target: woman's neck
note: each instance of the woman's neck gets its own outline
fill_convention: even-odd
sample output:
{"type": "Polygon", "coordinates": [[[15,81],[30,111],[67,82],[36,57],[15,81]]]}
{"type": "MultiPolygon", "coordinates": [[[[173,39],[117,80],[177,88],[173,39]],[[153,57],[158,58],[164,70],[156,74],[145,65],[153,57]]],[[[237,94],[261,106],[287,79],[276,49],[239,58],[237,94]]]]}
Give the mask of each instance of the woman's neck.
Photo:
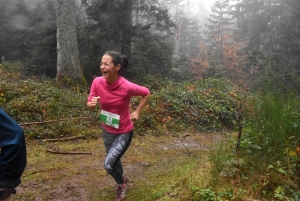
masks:
{"type": "Polygon", "coordinates": [[[113,84],[118,80],[119,76],[119,75],[116,76],[110,79],[106,79],[108,83],[108,84],[112,85],[113,84]]]}

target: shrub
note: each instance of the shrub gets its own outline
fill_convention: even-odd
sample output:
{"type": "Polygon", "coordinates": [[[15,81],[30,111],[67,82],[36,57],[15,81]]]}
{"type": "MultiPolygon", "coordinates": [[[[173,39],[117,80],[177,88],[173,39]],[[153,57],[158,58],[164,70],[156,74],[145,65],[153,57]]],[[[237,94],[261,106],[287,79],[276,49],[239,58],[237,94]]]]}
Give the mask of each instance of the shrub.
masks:
{"type": "MultiPolygon", "coordinates": [[[[238,95],[233,89],[232,85],[215,79],[207,79],[206,83],[198,82],[192,83],[188,82],[184,83],[176,83],[169,80],[155,79],[150,76],[144,81],[146,86],[151,89],[151,95],[149,101],[142,114],[139,121],[135,122],[135,128],[138,134],[150,133],[158,136],[167,130],[175,133],[187,130],[208,131],[219,131],[225,128],[232,129],[236,123],[238,95]]],[[[87,121],[60,122],[30,126],[25,128],[29,136],[33,138],[48,136],[55,137],[73,135],[81,130],[79,125],[86,129],[90,126],[99,127],[98,116],[98,112],[92,112],[86,108],[86,103],[88,87],[67,85],[69,86],[56,85],[55,80],[44,77],[40,79],[33,77],[23,79],[18,72],[8,71],[7,77],[3,77],[0,88],[1,96],[1,105],[14,119],[20,123],[40,122],[70,118],[90,116],[94,120],[87,123],[87,121]]],[[[131,102],[132,109],[136,108],[139,102],[140,98],[133,98],[131,102]]],[[[5,70],[2,66],[1,70],[5,70]]]]}

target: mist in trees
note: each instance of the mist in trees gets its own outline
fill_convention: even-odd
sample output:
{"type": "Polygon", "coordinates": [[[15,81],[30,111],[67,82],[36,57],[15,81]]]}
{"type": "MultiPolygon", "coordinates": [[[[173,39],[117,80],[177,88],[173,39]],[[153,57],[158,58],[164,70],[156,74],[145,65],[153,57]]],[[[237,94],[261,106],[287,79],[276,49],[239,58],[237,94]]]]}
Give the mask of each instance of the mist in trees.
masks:
{"type": "MultiPolygon", "coordinates": [[[[75,13],[72,18],[76,33],[78,53],[78,60],[77,65],[89,84],[95,76],[100,76],[99,65],[102,55],[109,50],[119,51],[129,57],[130,69],[122,75],[130,79],[142,79],[147,76],[180,80],[200,80],[210,77],[221,79],[229,79],[239,85],[256,89],[267,83],[278,88],[299,91],[300,58],[300,16],[299,12],[300,5],[297,0],[262,0],[256,1],[234,0],[220,0],[210,1],[210,9],[205,0],[132,0],[128,1],[94,0],[74,0],[75,6],[75,13]]],[[[59,57],[57,30],[58,26],[56,0],[0,0],[0,62],[22,62],[22,73],[28,75],[56,77],[58,72],[59,59],[66,60],[66,56],[59,57]]]]}

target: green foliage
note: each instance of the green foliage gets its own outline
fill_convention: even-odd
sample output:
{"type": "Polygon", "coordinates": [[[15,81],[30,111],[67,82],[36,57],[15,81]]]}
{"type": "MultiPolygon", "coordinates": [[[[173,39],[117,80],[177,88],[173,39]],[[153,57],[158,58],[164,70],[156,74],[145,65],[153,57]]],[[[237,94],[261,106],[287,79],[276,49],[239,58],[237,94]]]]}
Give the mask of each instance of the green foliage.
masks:
{"type": "Polygon", "coordinates": [[[217,187],[221,185],[220,180],[221,176],[227,177],[231,177],[236,174],[236,169],[232,167],[235,163],[235,159],[234,154],[231,147],[232,143],[228,142],[220,141],[222,142],[217,143],[215,147],[210,151],[209,156],[209,160],[211,164],[210,175],[211,173],[210,185],[213,189],[217,189],[217,187]]]}
{"type": "Polygon", "coordinates": [[[23,79],[18,72],[13,72],[14,64],[5,64],[0,66],[0,70],[6,73],[1,74],[0,93],[0,106],[9,113],[18,123],[23,124],[29,123],[72,118],[89,117],[93,117],[87,121],[88,120],[81,120],[59,121],[51,123],[37,124],[28,126],[24,126],[27,138],[43,138],[67,136],[77,135],[81,134],[88,135],[95,135],[83,130],[97,126],[97,115],[93,119],[94,114],[86,108],[85,104],[86,104],[87,93],[87,88],[80,87],[66,88],[62,89],[57,87],[54,80],[46,78],[39,80],[34,77],[23,79]]]}
{"type": "MultiPolygon", "coordinates": [[[[209,80],[205,83],[176,83],[169,81],[148,76],[144,83],[152,91],[148,104],[144,109],[140,119],[135,124],[136,131],[141,134],[148,132],[158,135],[162,134],[166,130],[178,132],[194,129],[204,131],[217,131],[221,129],[234,127],[236,119],[236,110],[238,98],[230,84],[213,79],[209,80]]],[[[32,78],[22,79],[19,73],[5,70],[13,68],[14,64],[1,65],[1,71],[6,71],[6,77],[13,77],[9,82],[4,77],[0,87],[1,95],[1,105],[14,119],[20,123],[28,123],[87,116],[94,116],[94,113],[86,109],[87,88],[76,85],[57,85],[54,80],[49,79],[45,77],[39,80],[33,77],[32,78]]],[[[71,121],[29,126],[26,129],[28,134],[31,138],[50,136],[54,137],[61,136],[69,136],[82,131],[75,125],[81,125],[83,129],[86,125],[95,126],[95,121],[88,123],[85,121],[71,121]]],[[[131,103],[133,109],[139,104],[139,98],[134,98],[131,103]]]]}
{"type": "Polygon", "coordinates": [[[298,195],[293,192],[299,190],[299,172],[300,168],[299,164],[300,154],[300,143],[299,139],[300,135],[300,114],[298,98],[293,96],[292,94],[286,94],[282,95],[275,91],[269,89],[269,91],[254,97],[249,101],[250,105],[248,109],[248,116],[246,124],[247,132],[242,135],[241,146],[241,156],[245,163],[240,167],[240,171],[245,175],[258,174],[263,174],[266,178],[262,185],[257,190],[269,197],[275,196],[278,199],[285,199],[285,197],[289,197],[295,199],[298,195]],[[249,170],[261,170],[257,173],[254,173],[254,172],[249,170]],[[290,189],[282,188],[282,186],[290,186],[290,189]]]}
{"type": "MultiPolygon", "coordinates": [[[[154,80],[153,77],[147,77],[150,79],[143,82],[150,84],[150,83],[156,82],[156,84],[151,86],[156,86],[149,99],[149,103],[143,111],[144,115],[142,115],[136,126],[137,129],[143,132],[147,130],[159,134],[164,130],[172,130],[178,132],[180,132],[191,129],[195,129],[199,131],[218,131],[227,128],[233,128],[236,123],[237,114],[236,109],[239,96],[233,90],[232,86],[228,83],[222,82],[215,79],[208,79],[206,83],[199,82],[189,83],[177,83],[171,82],[166,85],[160,85],[163,87],[157,88],[162,80],[154,80]]],[[[137,106],[139,99],[134,99],[131,103],[135,106],[137,106]]]]}
{"type": "Polygon", "coordinates": [[[149,75],[163,77],[168,77],[171,70],[172,64],[172,54],[173,48],[172,44],[167,41],[166,38],[158,35],[151,35],[148,30],[144,30],[140,32],[144,35],[142,39],[137,39],[136,43],[133,45],[132,52],[132,63],[129,74],[130,73],[132,77],[134,77],[138,79],[142,79],[149,75]]]}
{"type": "Polygon", "coordinates": [[[229,191],[227,190],[223,192],[219,193],[219,194],[209,188],[207,189],[199,189],[198,187],[194,187],[193,189],[195,192],[193,199],[195,201],[218,201],[231,200],[235,200],[233,196],[233,193],[230,189],[229,191]]]}
{"type": "Polygon", "coordinates": [[[284,95],[281,95],[275,92],[272,92],[259,96],[259,98],[252,98],[252,104],[253,108],[251,108],[250,114],[247,125],[250,129],[248,138],[244,140],[251,140],[252,145],[248,148],[254,148],[254,145],[258,145],[259,148],[254,151],[259,153],[263,152],[272,155],[276,159],[280,158],[285,155],[284,150],[289,147],[290,148],[295,148],[299,146],[300,128],[300,119],[299,104],[298,99],[288,94],[284,95]]]}
{"type": "Polygon", "coordinates": [[[197,191],[194,196],[193,199],[195,201],[214,201],[219,200],[221,199],[217,199],[217,197],[215,193],[216,192],[214,192],[209,189],[202,190],[198,189],[196,189],[197,191]]]}
{"type": "Polygon", "coordinates": [[[249,54],[248,58],[249,62],[247,65],[252,66],[253,73],[251,76],[252,81],[251,85],[252,91],[263,90],[266,88],[273,90],[279,90],[285,93],[287,92],[295,95],[299,94],[300,84],[299,74],[297,66],[287,63],[285,55],[277,53],[268,53],[261,51],[254,51],[249,54]]]}

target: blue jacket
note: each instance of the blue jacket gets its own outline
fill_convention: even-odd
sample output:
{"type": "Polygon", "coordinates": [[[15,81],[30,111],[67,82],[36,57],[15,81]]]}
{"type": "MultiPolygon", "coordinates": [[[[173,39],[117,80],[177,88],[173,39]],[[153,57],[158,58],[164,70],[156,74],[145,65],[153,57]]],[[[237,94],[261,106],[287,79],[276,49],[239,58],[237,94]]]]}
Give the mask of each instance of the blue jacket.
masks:
{"type": "Polygon", "coordinates": [[[14,188],[21,183],[21,176],[25,168],[27,161],[25,140],[23,128],[16,123],[11,117],[0,108],[0,146],[1,150],[0,159],[0,188],[14,188]]]}

